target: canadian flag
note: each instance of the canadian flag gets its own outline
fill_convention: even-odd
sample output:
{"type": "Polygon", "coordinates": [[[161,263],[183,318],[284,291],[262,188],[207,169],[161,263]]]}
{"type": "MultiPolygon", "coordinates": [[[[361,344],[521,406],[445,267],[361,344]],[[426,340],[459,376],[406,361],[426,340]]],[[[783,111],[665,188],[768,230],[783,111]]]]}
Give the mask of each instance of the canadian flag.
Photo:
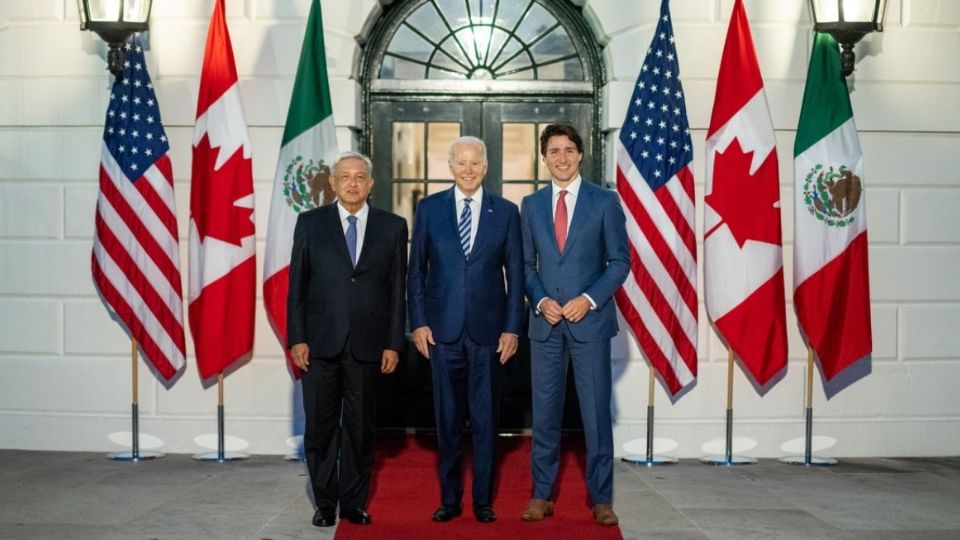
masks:
{"type": "Polygon", "coordinates": [[[787,349],[778,172],[775,137],[747,19],[741,0],[736,0],[722,56],[714,105],[706,143],[706,165],[704,260],[706,310],[716,329],[760,385],[765,384],[786,365],[787,349]]]}
{"type": "Polygon", "coordinates": [[[192,333],[200,376],[205,379],[224,371],[230,364],[251,354],[253,345],[256,281],[251,147],[244,118],[231,42],[225,20],[224,0],[217,0],[211,17],[202,69],[193,144],[189,239],[189,325],[192,333]]]}

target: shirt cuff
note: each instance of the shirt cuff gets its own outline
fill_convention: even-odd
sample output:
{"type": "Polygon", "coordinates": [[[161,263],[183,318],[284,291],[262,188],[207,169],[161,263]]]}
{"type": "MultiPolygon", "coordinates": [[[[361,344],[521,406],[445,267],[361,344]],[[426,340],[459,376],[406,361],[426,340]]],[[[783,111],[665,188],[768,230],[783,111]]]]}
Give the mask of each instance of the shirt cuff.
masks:
{"type": "Polygon", "coordinates": [[[535,312],[537,315],[541,314],[541,307],[543,303],[548,297],[544,297],[538,303],[535,307],[535,312]]]}
{"type": "Polygon", "coordinates": [[[583,296],[587,298],[591,305],[591,306],[590,310],[593,311],[597,309],[597,305],[595,301],[587,294],[586,293],[582,293],[583,296]]]}

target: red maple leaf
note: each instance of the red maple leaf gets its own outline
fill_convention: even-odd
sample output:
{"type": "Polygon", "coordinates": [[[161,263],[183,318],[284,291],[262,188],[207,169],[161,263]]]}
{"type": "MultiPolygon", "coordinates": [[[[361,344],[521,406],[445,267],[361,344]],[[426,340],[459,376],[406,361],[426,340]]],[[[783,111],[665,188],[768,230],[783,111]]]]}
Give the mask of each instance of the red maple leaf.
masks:
{"type": "Polygon", "coordinates": [[[251,160],[243,157],[243,147],[238,148],[219,170],[213,169],[222,148],[210,148],[209,137],[205,134],[193,152],[191,199],[191,214],[196,224],[201,241],[207,237],[212,237],[237,246],[241,246],[241,239],[254,234],[255,230],[252,219],[253,209],[235,206],[237,199],[253,194],[251,160]]]}
{"type": "Polygon", "coordinates": [[[779,200],[778,168],[776,152],[772,150],[763,163],[753,175],[749,173],[754,151],[744,153],[738,140],[734,139],[727,148],[726,152],[715,154],[712,190],[705,198],[705,202],[720,215],[721,223],[726,223],[741,249],[748,239],[774,244],[781,245],[781,230],[779,200]]]}

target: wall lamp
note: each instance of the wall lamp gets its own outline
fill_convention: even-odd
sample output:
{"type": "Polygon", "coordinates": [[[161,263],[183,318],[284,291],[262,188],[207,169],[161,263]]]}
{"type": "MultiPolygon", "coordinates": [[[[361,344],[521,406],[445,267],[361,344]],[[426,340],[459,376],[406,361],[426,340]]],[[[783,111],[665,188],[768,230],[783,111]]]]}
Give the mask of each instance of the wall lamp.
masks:
{"type": "Polygon", "coordinates": [[[811,9],[814,21],[814,31],[830,34],[840,43],[842,49],[841,58],[841,72],[846,77],[853,73],[855,56],[853,46],[865,36],[871,32],[883,30],[883,19],[885,11],[886,0],[810,0],[811,9]]]}
{"type": "Polygon", "coordinates": [[[149,24],[149,18],[153,0],[78,0],[78,8],[81,21],[81,30],[90,30],[95,32],[109,45],[108,58],[108,70],[117,77],[123,70],[123,46],[129,36],[136,32],[147,31],[149,24]]]}

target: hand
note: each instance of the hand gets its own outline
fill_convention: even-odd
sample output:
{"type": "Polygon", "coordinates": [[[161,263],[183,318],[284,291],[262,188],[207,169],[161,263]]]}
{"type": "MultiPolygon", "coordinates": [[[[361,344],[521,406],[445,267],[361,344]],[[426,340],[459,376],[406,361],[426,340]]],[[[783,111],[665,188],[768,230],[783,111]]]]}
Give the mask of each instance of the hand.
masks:
{"type": "Polygon", "coordinates": [[[290,350],[292,361],[300,370],[304,372],[308,371],[309,361],[309,346],[305,343],[297,343],[290,350]]]}
{"type": "Polygon", "coordinates": [[[500,357],[499,359],[501,364],[505,364],[516,352],[518,348],[518,336],[507,332],[501,334],[496,352],[500,353],[500,357]]]}
{"type": "Polygon", "coordinates": [[[540,311],[551,325],[557,325],[563,317],[563,309],[557,301],[548,297],[541,301],[540,306],[540,311]]]}
{"type": "Polygon", "coordinates": [[[398,352],[390,349],[385,349],[382,354],[381,367],[381,373],[390,374],[394,372],[398,364],[399,358],[398,352]]]}
{"type": "Polygon", "coordinates": [[[425,358],[429,359],[429,349],[428,345],[436,345],[429,326],[421,326],[413,331],[413,340],[417,349],[425,358]]]}
{"type": "Polygon", "coordinates": [[[592,306],[591,302],[583,295],[580,295],[565,304],[562,309],[562,316],[572,323],[576,323],[583,319],[592,306]]]}

